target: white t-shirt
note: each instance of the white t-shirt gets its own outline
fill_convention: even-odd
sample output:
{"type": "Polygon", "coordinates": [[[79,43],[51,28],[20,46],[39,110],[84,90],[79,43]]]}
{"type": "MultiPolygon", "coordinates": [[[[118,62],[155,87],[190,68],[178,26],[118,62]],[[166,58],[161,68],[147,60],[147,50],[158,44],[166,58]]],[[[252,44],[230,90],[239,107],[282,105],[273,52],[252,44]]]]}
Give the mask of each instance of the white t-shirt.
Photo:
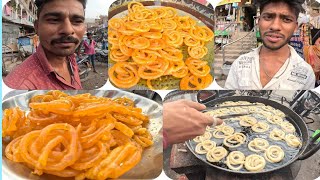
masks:
{"type": "Polygon", "coordinates": [[[294,48],[289,45],[291,56],[292,57],[288,58],[284,64],[270,81],[263,88],[260,81],[260,77],[259,54],[261,46],[246,54],[242,55],[234,61],[229,72],[225,85],[225,89],[233,89],[268,90],[296,90],[313,89],[315,85],[315,75],[311,66],[300,57],[294,49],[294,48]],[[279,77],[277,76],[282,75],[279,77]]]}

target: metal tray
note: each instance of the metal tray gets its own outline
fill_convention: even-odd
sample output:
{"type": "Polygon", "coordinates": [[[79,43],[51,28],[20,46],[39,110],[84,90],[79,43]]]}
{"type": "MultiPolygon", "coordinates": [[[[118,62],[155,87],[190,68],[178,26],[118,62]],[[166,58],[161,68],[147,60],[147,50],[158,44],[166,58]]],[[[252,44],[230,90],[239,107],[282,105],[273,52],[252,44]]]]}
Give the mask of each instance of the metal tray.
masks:
{"type": "MultiPolygon", "coordinates": [[[[78,94],[89,93],[96,96],[113,98],[120,97],[127,97],[134,100],[137,107],[142,108],[142,112],[147,115],[148,115],[150,119],[150,123],[147,127],[153,137],[154,145],[146,149],[143,153],[142,158],[138,165],[120,177],[123,179],[151,179],[155,178],[159,176],[162,170],[163,162],[163,155],[162,134],[160,131],[162,127],[162,106],[154,101],[135,94],[124,91],[116,90],[92,90],[90,91],[63,91],[66,93],[72,95],[78,94]]],[[[22,164],[13,162],[9,160],[4,156],[4,151],[5,147],[3,144],[2,151],[2,171],[3,175],[11,179],[18,180],[26,179],[30,180],[56,180],[75,179],[73,178],[61,178],[56,176],[50,175],[45,174],[41,176],[34,175],[30,172],[33,171],[22,164]]],[[[31,97],[38,94],[43,94],[48,91],[32,91],[14,96],[7,99],[3,101],[2,108],[5,109],[17,106],[24,110],[29,111],[28,102],[31,97]]]]}
{"type": "MultiPolygon", "coordinates": [[[[195,20],[198,26],[206,26],[214,32],[214,10],[207,7],[201,4],[191,0],[183,0],[185,1],[177,0],[169,0],[171,1],[163,0],[156,1],[144,0],[136,1],[142,3],[145,7],[149,8],[166,7],[172,7],[176,9],[179,16],[188,16],[195,20]]],[[[180,89],[180,82],[181,78],[176,78],[171,75],[163,76],[152,81],[153,87],[156,89],[180,89]]],[[[109,9],[108,16],[109,20],[113,18],[118,18],[125,17],[128,13],[128,9],[127,5],[132,0],[118,0],[113,3],[109,9]]],[[[214,40],[213,40],[206,43],[206,47],[208,48],[208,53],[201,59],[208,62],[208,64],[211,68],[210,73],[213,77],[214,46],[214,40]]],[[[147,81],[143,79],[140,79],[137,85],[134,86],[128,89],[131,90],[144,90],[149,89],[146,84],[147,81]]],[[[183,48],[179,48],[183,51],[184,61],[188,55],[186,46],[183,46],[183,48]]],[[[110,68],[117,62],[111,61],[109,53],[108,62],[108,68],[110,68]]],[[[110,82],[114,87],[118,87],[114,83],[110,81],[110,82]]],[[[110,44],[109,48],[112,46],[110,44]]]]}

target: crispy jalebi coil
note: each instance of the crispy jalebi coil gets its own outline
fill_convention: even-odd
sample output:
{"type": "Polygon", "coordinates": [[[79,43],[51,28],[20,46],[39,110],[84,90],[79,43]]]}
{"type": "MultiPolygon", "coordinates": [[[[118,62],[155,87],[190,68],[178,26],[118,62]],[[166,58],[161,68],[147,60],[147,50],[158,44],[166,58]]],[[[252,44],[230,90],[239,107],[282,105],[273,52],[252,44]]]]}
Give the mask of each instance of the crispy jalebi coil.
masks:
{"type": "Polygon", "coordinates": [[[244,134],[240,133],[234,133],[234,134],[225,138],[223,142],[224,145],[231,148],[239,147],[240,145],[244,144],[246,140],[246,136],[244,134]]]}
{"type": "Polygon", "coordinates": [[[130,143],[125,144],[127,145],[119,146],[111,151],[105,159],[90,169],[85,173],[85,177],[91,179],[98,179],[117,178],[127,171],[132,168],[140,161],[142,153],[142,150],[136,146],[130,143]]]}
{"type": "Polygon", "coordinates": [[[209,132],[205,132],[203,135],[195,137],[193,140],[194,141],[198,143],[203,142],[201,141],[209,140],[212,136],[213,135],[209,132]]]}
{"type": "MultiPolygon", "coordinates": [[[[161,39],[162,37],[162,33],[160,32],[145,32],[147,33],[143,33],[142,36],[148,38],[150,38],[150,42],[151,40],[152,39],[161,39]]],[[[150,43],[151,45],[151,42],[150,43]]],[[[150,50],[150,47],[149,48],[150,50]]]]}
{"type": "Polygon", "coordinates": [[[146,22],[140,22],[128,21],[124,23],[124,26],[128,29],[133,30],[140,33],[145,32],[145,33],[149,31],[150,29],[150,27],[148,23],[146,22]]]}
{"type": "Polygon", "coordinates": [[[40,111],[31,111],[27,116],[27,118],[30,122],[32,125],[37,126],[45,126],[59,121],[59,117],[58,115],[53,113],[45,114],[40,111]]]}
{"type": "Polygon", "coordinates": [[[188,54],[193,58],[200,59],[202,58],[207,54],[208,50],[205,46],[195,46],[193,47],[188,47],[188,54]]]}
{"type": "Polygon", "coordinates": [[[283,121],[280,125],[282,129],[283,130],[288,133],[294,133],[296,130],[294,126],[290,122],[286,121],[284,123],[283,121]]]}
{"type": "Polygon", "coordinates": [[[15,108],[6,109],[3,111],[2,128],[2,135],[3,137],[8,136],[13,137],[14,135],[19,129],[20,126],[20,128],[26,125],[26,119],[25,114],[19,107],[15,107],[15,108]]]}
{"type": "Polygon", "coordinates": [[[126,106],[135,107],[134,99],[133,101],[132,99],[125,97],[120,97],[113,99],[113,101],[119,104],[126,106]]]}
{"type": "Polygon", "coordinates": [[[187,36],[184,38],[184,42],[187,46],[192,47],[200,46],[200,40],[196,39],[191,36],[187,35],[189,36],[187,36]]]}
{"type": "Polygon", "coordinates": [[[149,47],[150,46],[150,42],[148,38],[136,36],[126,36],[122,39],[121,43],[123,43],[127,46],[134,49],[145,49],[149,47]]]}
{"type": "Polygon", "coordinates": [[[198,154],[205,154],[212,149],[216,147],[216,143],[215,142],[208,139],[209,140],[205,140],[197,144],[195,148],[195,152],[198,154]]]}
{"type": "Polygon", "coordinates": [[[214,35],[214,34],[208,27],[204,26],[197,26],[194,28],[190,29],[190,34],[193,38],[203,41],[211,41],[213,39],[214,35]]]}
{"type": "Polygon", "coordinates": [[[114,46],[119,44],[120,33],[117,33],[119,32],[113,30],[109,30],[108,33],[108,42],[114,46]]]}
{"type": "Polygon", "coordinates": [[[96,144],[102,137],[104,135],[108,132],[110,132],[111,129],[116,128],[117,128],[117,125],[115,125],[119,122],[114,123],[116,124],[103,124],[102,126],[98,127],[97,127],[91,131],[88,132],[88,130],[83,133],[80,133],[80,141],[82,145],[82,147],[86,149],[90,148],[96,144]]]}
{"type": "Polygon", "coordinates": [[[245,163],[245,156],[242,152],[238,151],[232,151],[232,153],[231,151],[227,157],[225,162],[229,169],[233,170],[237,170],[236,171],[241,169],[242,168],[244,163],[245,163]]]}
{"type": "Polygon", "coordinates": [[[53,124],[46,127],[42,130],[33,131],[23,136],[19,144],[19,149],[21,157],[24,162],[35,168],[35,173],[39,175],[43,174],[43,170],[52,171],[60,171],[73,164],[79,157],[82,150],[78,138],[78,133],[74,127],[65,123],[56,123],[58,124],[53,124]],[[56,147],[64,147],[63,149],[56,147]]]}
{"type": "Polygon", "coordinates": [[[133,51],[134,50],[128,47],[122,43],[120,45],[119,43],[119,48],[122,53],[124,56],[128,56],[128,59],[131,55],[132,56],[133,51]]]}
{"type": "Polygon", "coordinates": [[[155,51],[160,50],[166,47],[165,41],[162,39],[150,39],[150,47],[149,45],[148,49],[153,50],[155,51]]]}
{"type": "Polygon", "coordinates": [[[145,65],[143,65],[139,67],[138,72],[139,76],[143,79],[156,79],[162,76],[169,65],[169,61],[165,59],[159,58],[158,57],[157,61],[149,63],[145,65]]]}
{"type": "Polygon", "coordinates": [[[112,49],[110,52],[110,59],[116,62],[120,62],[127,61],[129,58],[130,57],[125,55],[125,53],[124,55],[120,49],[112,49]]]}
{"type": "Polygon", "coordinates": [[[143,65],[148,64],[154,62],[161,56],[158,52],[150,50],[143,50],[135,49],[132,54],[132,57],[133,61],[137,63],[138,64],[143,65]]]}
{"type": "Polygon", "coordinates": [[[249,116],[243,116],[239,118],[241,119],[240,120],[239,124],[242,126],[248,127],[252,126],[257,123],[257,122],[256,118],[249,116]]]}
{"type": "Polygon", "coordinates": [[[182,68],[176,71],[172,72],[172,76],[176,77],[177,78],[182,78],[188,75],[189,71],[187,66],[183,66],[182,68]]]}
{"type": "Polygon", "coordinates": [[[175,9],[171,7],[162,7],[164,8],[166,12],[164,17],[162,18],[167,19],[172,19],[177,16],[177,12],[176,9],[175,9]]]}
{"type": "Polygon", "coordinates": [[[207,76],[210,72],[210,67],[208,66],[206,61],[204,61],[197,59],[191,58],[189,57],[185,62],[185,63],[192,74],[199,77],[203,77],[207,76]]]}
{"type": "Polygon", "coordinates": [[[159,50],[159,52],[162,58],[167,59],[171,61],[182,61],[183,57],[182,51],[173,47],[167,47],[161,50],[159,50]]]}
{"type": "Polygon", "coordinates": [[[285,136],[285,140],[286,142],[289,146],[297,148],[298,147],[302,144],[301,143],[300,139],[296,136],[292,134],[289,134],[285,136]]]}
{"type": "Polygon", "coordinates": [[[172,30],[165,30],[163,34],[163,38],[167,45],[172,46],[176,48],[180,47],[183,43],[183,38],[178,31],[172,30]]]}
{"type": "Polygon", "coordinates": [[[270,145],[272,146],[269,146],[266,150],[264,154],[265,159],[270,162],[272,163],[276,163],[281,161],[284,157],[285,156],[284,152],[280,146],[274,145],[270,145]]]}
{"type": "Polygon", "coordinates": [[[110,79],[117,87],[124,88],[129,88],[134,86],[139,82],[140,78],[138,75],[138,72],[136,66],[131,64],[131,63],[122,62],[116,64],[109,69],[108,74],[110,79]]]}
{"type": "Polygon", "coordinates": [[[253,172],[257,172],[263,170],[266,164],[265,159],[263,157],[256,154],[252,154],[248,156],[247,156],[245,160],[245,168],[249,171],[253,172]]]}
{"type": "Polygon", "coordinates": [[[206,159],[210,162],[218,162],[223,159],[223,158],[227,156],[228,152],[224,147],[220,146],[219,146],[217,147],[216,147],[207,152],[206,157],[206,159]]]}
{"type": "Polygon", "coordinates": [[[270,133],[269,137],[274,140],[278,141],[284,139],[285,137],[285,132],[277,128],[273,129],[270,133]]]}
{"type": "Polygon", "coordinates": [[[207,88],[211,83],[213,81],[213,77],[209,74],[204,77],[198,77],[190,73],[188,75],[183,78],[182,79],[180,82],[180,86],[181,90],[198,90],[207,88]]]}
{"type": "Polygon", "coordinates": [[[224,138],[233,134],[234,132],[234,128],[230,126],[224,125],[226,126],[223,126],[220,128],[214,130],[212,134],[214,136],[212,137],[219,138],[224,138]]]}
{"type": "Polygon", "coordinates": [[[264,132],[268,130],[269,129],[269,125],[267,123],[263,122],[259,122],[257,123],[252,126],[252,130],[256,132],[264,132]]]}
{"type": "Polygon", "coordinates": [[[177,24],[177,29],[179,29],[188,30],[192,28],[196,25],[196,21],[194,20],[188,16],[178,16],[180,17],[175,17],[174,19],[177,24]]]}
{"type": "Polygon", "coordinates": [[[46,114],[53,113],[63,115],[71,115],[75,107],[72,101],[70,101],[66,99],[57,99],[59,100],[54,100],[49,102],[45,102],[37,103],[38,102],[31,103],[29,104],[30,108],[35,109],[33,110],[38,110],[46,114]]]}
{"type": "Polygon", "coordinates": [[[16,138],[9,143],[5,149],[5,156],[10,160],[16,162],[24,162],[22,158],[21,159],[20,150],[20,145],[19,147],[22,137],[24,136],[19,136],[21,137],[16,138]]]}
{"type": "Polygon", "coordinates": [[[108,25],[109,31],[112,30],[117,30],[124,26],[124,21],[120,18],[113,18],[108,21],[108,25]]]}
{"type": "Polygon", "coordinates": [[[163,30],[163,25],[162,20],[156,19],[158,20],[150,21],[148,22],[150,26],[150,32],[162,32],[163,30]]]}
{"type": "Polygon", "coordinates": [[[134,135],[133,138],[141,147],[146,148],[154,144],[153,143],[153,142],[150,136],[148,135],[150,134],[145,134],[143,135],[134,135]]]}
{"type": "Polygon", "coordinates": [[[274,115],[275,116],[271,116],[267,118],[267,121],[271,123],[272,124],[276,124],[280,125],[283,121],[282,117],[274,115]]]}
{"type": "Polygon", "coordinates": [[[169,61],[169,65],[165,72],[164,71],[164,75],[171,75],[175,72],[177,72],[181,70],[181,69],[185,67],[185,65],[184,61],[169,61]]]}
{"type": "Polygon", "coordinates": [[[255,152],[259,152],[264,151],[269,147],[269,142],[267,140],[260,138],[257,138],[253,139],[253,140],[249,142],[248,147],[251,151],[255,152]]]}

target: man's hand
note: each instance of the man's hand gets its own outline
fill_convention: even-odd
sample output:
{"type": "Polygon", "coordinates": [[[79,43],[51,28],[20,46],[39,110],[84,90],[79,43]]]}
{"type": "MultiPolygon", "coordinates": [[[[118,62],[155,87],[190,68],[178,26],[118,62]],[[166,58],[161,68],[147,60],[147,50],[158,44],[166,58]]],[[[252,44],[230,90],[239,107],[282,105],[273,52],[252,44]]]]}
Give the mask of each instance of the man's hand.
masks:
{"type": "Polygon", "coordinates": [[[177,100],[179,101],[169,102],[164,104],[163,113],[163,125],[164,137],[167,144],[173,144],[183,142],[187,140],[195,137],[204,133],[207,125],[218,125],[222,123],[222,120],[205,114],[199,111],[206,109],[205,105],[196,102],[185,100],[177,100]]]}

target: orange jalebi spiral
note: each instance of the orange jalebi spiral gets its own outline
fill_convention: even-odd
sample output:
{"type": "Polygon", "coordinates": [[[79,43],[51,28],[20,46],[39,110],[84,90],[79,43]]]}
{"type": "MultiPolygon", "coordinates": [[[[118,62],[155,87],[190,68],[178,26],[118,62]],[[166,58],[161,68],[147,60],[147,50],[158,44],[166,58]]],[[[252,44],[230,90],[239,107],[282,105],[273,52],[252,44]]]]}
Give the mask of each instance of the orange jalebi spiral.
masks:
{"type": "Polygon", "coordinates": [[[2,128],[2,136],[5,137],[5,136],[9,136],[13,137],[16,132],[18,131],[19,127],[21,127],[25,125],[26,121],[25,115],[23,111],[18,107],[17,107],[10,109],[6,109],[3,111],[2,128]]]}
{"type": "Polygon", "coordinates": [[[167,45],[178,48],[179,47],[183,44],[183,39],[181,35],[180,35],[178,31],[172,30],[168,30],[163,33],[164,38],[164,42],[165,41],[167,45]]]}
{"type": "Polygon", "coordinates": [[[124,24],[127,29],[134,30],[134,31],[142,33],[143,32],[148,32],[150,29],[150,25],[146,22],[133,22],[135,21],[131,22],[130,21],[128,22],[127,22],[124,24]]]}
{"type": "Polygon", "coordinates": [[[141,78],[146,79],[155,79],[163,75],[165,71],[168,67],[169,65],[169,61],[165,59],[159,58],[156,61],[149,63],[145,65],[140,66],[138,70],[138,73],[141,78]]]}
{"type": "Polygon", "coordinates": [[[132,58],[135,63],[143,65],[155,62],[158,58],[159,57],[161,56],[158,52],[150,50],[143,50],[135,49],[132,54],[132,58]]]}
{"type": "Polygon", "coordinates": [[[211,83],[213,79],[213,78],[209,73],[207,76],[203,77],[198,77],[190,73],[191,74],[189,74],[183,78],[182,79],[180,83],[180,88],[183,90],[198,90],[203,89],[209,86],[211,83]]]}
{"type": "Polygon", "coordinates": [[[117,87],[124,88],[129,88],[134,86],[139,82],[140,78],[138,75],[137,68],[133,65],[129,63],[121,62],[123,63],[118,63],[113,66],[109,69],[108,74],[110,79],[117,87]]]}
{"type": "Polygon", "coordinates": [[[180,70],[184,67],[185,67],[185,65],[184,61],[169,61],[169,65],[165,72],[164,71],[164,75],[171,75],[175,72],[179,71],[180,70]]]}
{"type": "Polygon", "coordinates": [[[188,46],[190,47],[194,47],[199,46],[201,41],[192,37],[193,36],[188,35],[184,38],[184,43],[188,46]]]}
{"type": "Polygon", "coordinates": [[[196,25],[196,21],[195,21],[188,16],[179,16],[181,17],[176,17],[175,20],[177,24],[177,28],[179,29],[188,30],[192,28],[196,25]]]}
{"type": "Polygon", "coordinates": [[[208,50],[206,47],[202,46],[198,46],[194,47],[188,47],[188,54],[193,58],[200,59],[202,58],[207,54],[208,50]]]}
{"type": "Polygon", "coordinates": [[[172,19],[163,19],[162,22],[164,31],[165,30],[175,30],[177,27],[177,23],[172,19]]]}
{"type": "Polygon", "coordinates": [[[144,37],[129,36],[125,36],[123,39],[123,43],[127,46],[134,49],[145,49],[149,47],[150,46],[150,42],[149,39],[148,39],[144,37]]]}
{"type": "Polygon", "coordinates": [[[120,18],[113,18],[109,20],[108,25],[109,31],[112,30],[117,30],[124,26],[124,21],[120,18]]]}
{"type": "Polygon", "coordinates": [[[173,47],[168,47],[166,48],[162,49],[164,50],[159,50],[159,52],[162,58],[167,59],[171,61],[182,61],[183,57],[183,55],[181,51],[182,50],[177,49],[173,47]]]}
{"type": "Polygon", "coordinates": [[[204,26],[197,26],[197,27],[190,29],[190,34],[193,38],[203,41],[211,41],[213,39],[214,35],[213,33],[208,27],[204,26]]]}
{"type": "Polygon", "coordinates": [[[208,66],[206,61],[203,61],[198,59],[188,58],[185,62],[189,69],[191,73],[195,75],[195,76],[202,77],[207,76],[210,72],[210,67],[208,66]]]}
{"type": "Polygon", "coordinates": [[[130,57],[125,55],[125,53],[124,55],[120,49],[112,49],[110,52],[110,59],[116,62],[123,62],[128,60],[129,58],[130,57]]]}
{"type": "Polygon", "coordinates": [[[150,47],[149,45],[148,49],[156,51],[159,50],[164,49],[166,46],[166,44],[164,40],[162,39],[151,39],[150,42],[150,47]]]}
{"type": "Polygon", "coordinates": [[[177,78],[182,78],[186,76],[187,76],[189,71],[187,66],[183,66],[182,68],[176,71],[172,72],[172,75],[177,78]]]}

